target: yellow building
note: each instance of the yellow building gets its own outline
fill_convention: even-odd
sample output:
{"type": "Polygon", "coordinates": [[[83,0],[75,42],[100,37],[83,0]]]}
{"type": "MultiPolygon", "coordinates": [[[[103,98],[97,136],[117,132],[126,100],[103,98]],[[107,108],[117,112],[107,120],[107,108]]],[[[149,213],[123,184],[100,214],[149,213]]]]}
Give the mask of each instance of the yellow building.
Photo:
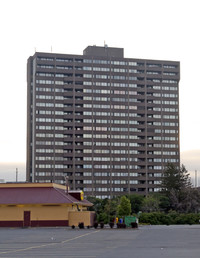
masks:
{"type": "Polygon", "coordinates": [[[65,186],[52,183],[13,183],[5,184],[0,184],[0,227],[25,227],[48,226],[69,226],[73,225],[77,226],[79,223],[83,222],[85,226],[92,226],[94,219],[94,213],[86,210],[93,204],[83,199],[83,191],[68,191],[65,186]]]}

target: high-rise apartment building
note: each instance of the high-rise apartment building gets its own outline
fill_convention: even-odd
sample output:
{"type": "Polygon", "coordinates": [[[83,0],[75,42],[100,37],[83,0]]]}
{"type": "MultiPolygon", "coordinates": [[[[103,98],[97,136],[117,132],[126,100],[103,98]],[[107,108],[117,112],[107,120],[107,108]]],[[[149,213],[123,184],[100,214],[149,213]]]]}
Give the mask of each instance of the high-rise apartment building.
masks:
{"type": "Polygon", "coordinates": [[[179,149],[179,90],[180,66],[179,62],[128,58],[124,58],[123,49],[117,48],[90,46],[84,50],[83,55],[44,53],[36,53],[28,59],[28,69],[27,144],[27,180],[31,182],[49,182],[64,183],[64,175],[67,176],[71,189],[82,189],[86,195],[94,195],[101,198],[115,196],[120,194],[137,193],[145,194],[158,191],[160,187],[160,182],[163,171],[168,162],[173,163],[178,166],[180,162],[179,149]]]}

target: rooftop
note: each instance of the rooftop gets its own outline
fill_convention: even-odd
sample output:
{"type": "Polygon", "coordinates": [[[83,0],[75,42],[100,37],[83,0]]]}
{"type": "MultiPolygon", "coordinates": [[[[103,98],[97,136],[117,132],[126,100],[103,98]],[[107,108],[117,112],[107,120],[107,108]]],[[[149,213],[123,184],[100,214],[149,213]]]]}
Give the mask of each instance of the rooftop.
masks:
{"type": "Polygon", "coordinates": [[[80,201],[70,195],[70,193],[67,194],[66,190],[66,186],[50,183],[15,183],[9,184],[11,183],[7,184],[0,184],[0,205],[2,204],[7,205],[40,204],[46,205],[55,204],[80,204],[84,206],[92,206],[92,203],[91,203],[86,200],[80,201]]]}
{"type": "Polygon", "coordinates": [[[103,47],[98,46],[94,45],[95,46],[89,46],[83,51],[83,55],[92,56],[108,57],[112,57],[123,58],[124,56],[124,50],[123,48],[119,48],[109,47],[106,45],[103,47]]]}

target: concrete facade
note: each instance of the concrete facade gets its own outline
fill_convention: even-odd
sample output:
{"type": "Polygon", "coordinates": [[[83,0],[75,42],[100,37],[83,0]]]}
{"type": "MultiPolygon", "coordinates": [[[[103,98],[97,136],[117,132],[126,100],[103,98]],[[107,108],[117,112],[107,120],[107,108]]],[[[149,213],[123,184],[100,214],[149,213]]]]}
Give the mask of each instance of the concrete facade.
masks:
{"type": "Polygon", "coordinates": [[[83,55],[78,55],[47,53],[36,53],[28,59],[27,76],[28,85],[27,114],[27,180],[31,182],[47,182],[64,183],[64,176],[68,176],[70,188],[75,190],[79,189],[84,191],[85,195],[92,195],[101,198],[110,198],[117,195],[136,193],[145,195],[151,192],[159,191],[162,174],[168,162],[180,166],[179,129],[179,95],[180,63],[175,61],[152,60],[129,58],[124,58],[124,52],[122,48],[117,48],[90,46],[84,50],[83,55]]]}

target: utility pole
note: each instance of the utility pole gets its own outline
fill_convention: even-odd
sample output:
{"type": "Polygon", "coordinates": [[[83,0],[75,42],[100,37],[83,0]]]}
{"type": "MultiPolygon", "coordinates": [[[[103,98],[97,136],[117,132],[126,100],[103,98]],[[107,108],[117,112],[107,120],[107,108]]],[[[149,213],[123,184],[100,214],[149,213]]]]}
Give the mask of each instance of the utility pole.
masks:
{"type": "Polygon", "coordinates": [[[197,170],[195,170],[195,185],[196,189],[198,186],[198,182],[197,179],[198,181],[197,174],[197,170]]]}
{"type": "Polygon", "coordinates": [[[16,182],[18,182],[18,168],[16,168],[16,182]]]}

